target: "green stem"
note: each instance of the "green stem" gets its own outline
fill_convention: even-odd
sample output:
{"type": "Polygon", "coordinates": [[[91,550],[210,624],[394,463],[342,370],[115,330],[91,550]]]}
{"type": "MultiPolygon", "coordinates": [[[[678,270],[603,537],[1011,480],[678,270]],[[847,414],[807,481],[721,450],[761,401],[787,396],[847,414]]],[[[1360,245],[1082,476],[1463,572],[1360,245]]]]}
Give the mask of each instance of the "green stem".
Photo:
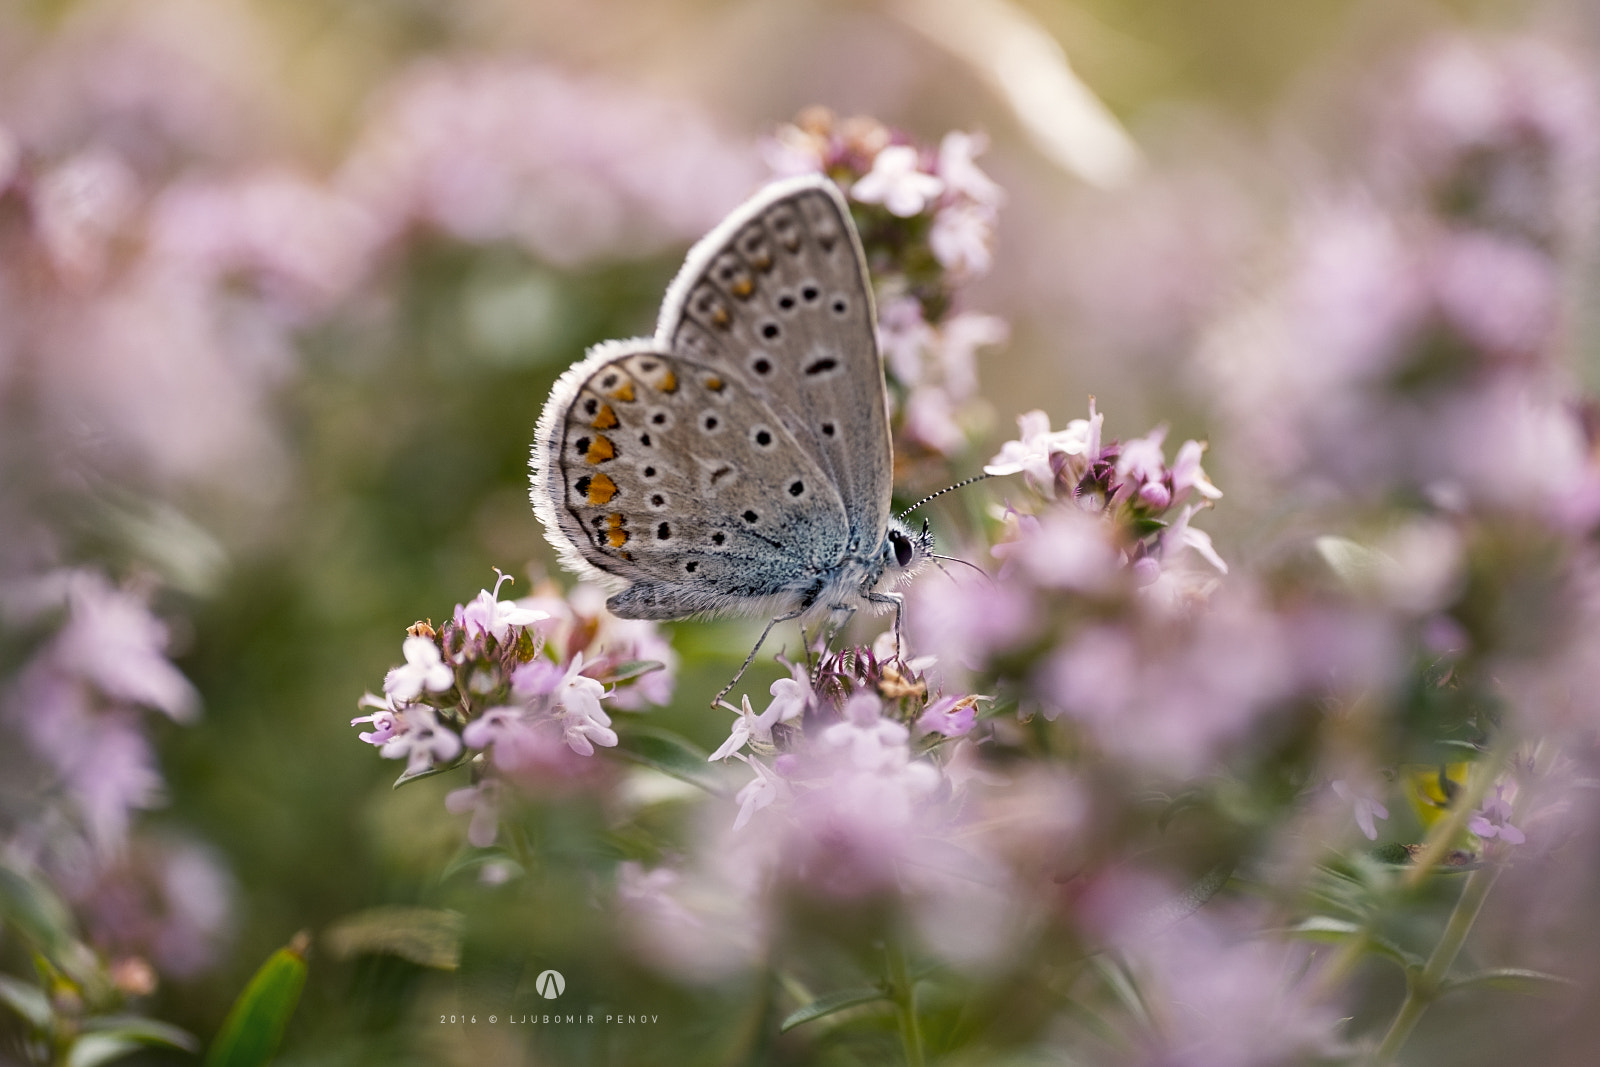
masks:
{"type": "Polygon", "coordinates": [[[1484,798],[1508,760],[1515,745],[1515,738],[1507,731],[1503,731],[1482,759],[1474,764],[1460,795],[1454,798],[1450,810],[1431,827],[1420,853],[1416,855],[1403,880],[1405,887],[1413,889],[1420,885],[1447,851],[1460,838],[1470,816],[1481,807],[1484,798]]]}
{"type": "Polygon", "coordinates": [[[895,1006],[907,1067],[924,1067],[925,1061],[923,1043],[916,1005],[915,983],[909,977],[903,938],[897,931],[889,937],[886,947],[887,966],[890,996],[895,1006]]]}
{"type": "Polygon", "coordinates": [[[1500,864],[1490,862],[1470,874],[1440,940],[1420,973],[1408,978],[1407,995],[1394,1021],[1370,1061],[1378,1066],[1391,1063],[1425,1011],[1439,995],[1442,985],[1501,870],[1500,864]]]}

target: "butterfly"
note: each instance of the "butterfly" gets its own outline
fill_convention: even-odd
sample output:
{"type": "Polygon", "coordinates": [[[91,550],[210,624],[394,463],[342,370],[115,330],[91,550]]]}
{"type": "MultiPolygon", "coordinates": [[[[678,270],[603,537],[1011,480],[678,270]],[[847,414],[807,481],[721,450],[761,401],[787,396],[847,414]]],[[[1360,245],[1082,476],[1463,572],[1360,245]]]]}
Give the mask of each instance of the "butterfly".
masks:
{"type": "Polygon", "coordinates": [[[743,674],[775,624],[826,616],[840,626],[863,604],[899,612],[901,597],[889,590],[931,555],[932,537],[891,517],[893,459],[885,382],[864,252],[847,205],[833,182],[818,174],[769,184],[694,246],[665,296],[654,337],[600,343],[556,381],[539,420],[531,457],[532,505],[563,565],[611,592],[606,606],[620,618],[662,620],[729,615],[766,616],[771,620],[721,699],[743,674]]]}

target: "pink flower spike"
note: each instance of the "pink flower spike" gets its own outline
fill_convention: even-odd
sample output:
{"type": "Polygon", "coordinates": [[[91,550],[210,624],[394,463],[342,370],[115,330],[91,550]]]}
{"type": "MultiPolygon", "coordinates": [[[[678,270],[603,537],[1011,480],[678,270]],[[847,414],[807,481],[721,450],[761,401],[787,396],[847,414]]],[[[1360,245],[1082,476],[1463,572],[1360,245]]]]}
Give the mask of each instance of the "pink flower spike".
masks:
{"type": "Polygon", "coordinates": [[[895,216],[910,217],[920,213],[944,191],[945,184],[941,179],[919,170],[917,150],[907,145],[891,145],[881,150],[875,159],[871,171],[852,186],[851,195],[859,202],[881,204],[895,216]]]}

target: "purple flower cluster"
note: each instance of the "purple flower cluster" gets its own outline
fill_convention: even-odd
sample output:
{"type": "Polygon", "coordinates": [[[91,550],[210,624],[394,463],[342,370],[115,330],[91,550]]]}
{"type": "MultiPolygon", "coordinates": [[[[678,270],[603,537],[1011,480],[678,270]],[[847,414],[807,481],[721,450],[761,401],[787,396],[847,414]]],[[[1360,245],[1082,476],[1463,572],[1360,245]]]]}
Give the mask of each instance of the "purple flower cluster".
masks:
{"type": "MultiPolygon", "coordinates": [[[[810,109],[766,142],[766,157],[775,174],[825,173],[839,184],[854,204],[878,292],[878,331],[893,398],[897,404],[896,461],[911,465],[964,453],[979,424],[977,351],[1006,343],[1010,330],[1003,318],[958,308],[961,288],[988,273],[993,265],[994,229],[1005,194],[975,163],[988,144],[982,134],[947,132],[936,149],[919,147],[906,135],[863,116],[840,120],[824,109],[810,109]]],[[[915,482],[930,482],[945,476],[939,463],[915,482]]]]}
{"type": "Polygon", "coordinates": [[[549,591],[516,601],[499,601],[497,592],[510,577],[501,574],[493,589],[482,590],[437,631],[427,622],[414,623],[401,647],[405,662],[386,673],[382,697],[368,693],[359,703],[375,710],[350,722],[372,727],[358,735],[386,758],[406,760],[402,781],[469,763],[474,782],[448,795],[446,805],[454,814],[472,814],[467,838],[484,848],[497,838],[500,807],[509,787],[530,790],[559,788],[592,776],[592,769],[574,758],[594,756],[597,747],[615,747],[619,740],[602,700],[631,711],[670,700],[676,657],[651,624],[615,619],[605,612],[598,591],[582,587],[566,598],[549,591]]]}

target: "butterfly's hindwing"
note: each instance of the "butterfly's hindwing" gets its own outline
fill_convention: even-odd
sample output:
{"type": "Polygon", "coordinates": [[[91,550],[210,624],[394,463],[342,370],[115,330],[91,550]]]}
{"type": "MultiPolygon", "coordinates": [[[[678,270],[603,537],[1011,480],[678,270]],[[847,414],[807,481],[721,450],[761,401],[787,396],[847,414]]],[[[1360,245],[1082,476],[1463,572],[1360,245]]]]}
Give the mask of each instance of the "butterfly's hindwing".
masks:
{"type": "Polygon", "coordinates": [[[619,607],[662,619],[703,612],[758,612],[811,582],[814,573],[833,567],[846,550],[847,530],[843,508],[825,473],[789,435],[776,415],[734,375],[635,343],[603,347],[577,369],[570,398],[545,442],[558,482],[547,486],[564,536],[585,563],[629,586],[619,607]]]}

